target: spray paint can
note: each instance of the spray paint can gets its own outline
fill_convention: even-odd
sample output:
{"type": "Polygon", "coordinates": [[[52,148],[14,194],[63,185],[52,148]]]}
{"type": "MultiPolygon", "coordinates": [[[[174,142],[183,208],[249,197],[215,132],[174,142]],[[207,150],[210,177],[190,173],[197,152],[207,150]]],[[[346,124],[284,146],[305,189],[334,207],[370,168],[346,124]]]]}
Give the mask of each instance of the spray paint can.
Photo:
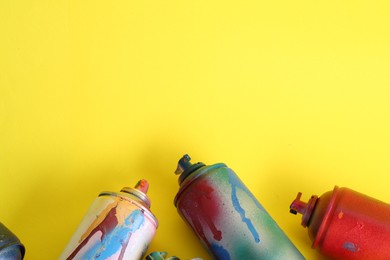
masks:
{"type": "Polygon", "coordinates": [[[312,248],[318,248],[321,253],[334,259],[390,259],[390,205],[347,188],[340,188],[335,186],[334,190],[327,192],[320,197],[313,195],[307,203],[300,201],[301,195],[300,192],[290,206],[290,212],[294,214],[298,213],[302,214],[302,226],[307,227],[310,238],[313,241],[312,248]]]}
{"type": "Polygon", "coordinates": [[[141,259],[146,252],[149,245],[155,234],[158,224],[157,220],[150,210],[151,203],[146,194],[148,189],[148,182],[145,180],[140,180],[134,188],[125,187],[119,193],[115,192],[102,192],[91,206],[59,259],[141,259]]]}
{"type": "Polygon", "coordinates": [[[0,259],[17,260],[23,259],[25,254],[25,249],[23,245],[17,237],[7,228],[1,223],[0,224],[0,259]]]}
{"type": "Polygon", "coordinates": [[[234,172],[224,164],[220,163],[208,166],[202,163],[191,164],[189,155],[185,155],[179,161],[176,173],[180,174],[179,179],[180,188],[175,198],[174,202],[180,215],[193,230],[204,246],[215,259],[304,259],[296,248],[234,172]]]}

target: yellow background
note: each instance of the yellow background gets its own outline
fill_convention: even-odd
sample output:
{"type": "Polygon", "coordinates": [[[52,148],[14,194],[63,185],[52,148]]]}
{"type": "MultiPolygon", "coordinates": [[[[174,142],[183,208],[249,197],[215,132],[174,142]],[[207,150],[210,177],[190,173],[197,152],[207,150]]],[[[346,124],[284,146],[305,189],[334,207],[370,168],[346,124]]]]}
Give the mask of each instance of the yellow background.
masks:
{"type": "Polygon", "coordinates": [[[161,223],[150,250],[165,250],[184,259],[197,256],[210,258],[176,212],[172,201],[178,189],[177,177],[173,174],[178,159],[186,152],[195,160],[210,164],[223,161],[236,172],[305,256],[309,259],[323,259],[312,248],[306,229],[300,226],[300,216],[289,215],[289,205],[299,191],[303,192],[303,199],[332,190],[335,185],[346,186],[384,201],[390,202],[389,182],[390,162],[390,5],[388,1],[77,1],[14,1],[0,2],[0,151],[1,197],[0,220],[18,235],[27,248],[26,259],[54,259],[58,257],[91,203],[102,190],[117,191],[124,186],[133,186],[138,179],[145,178],[150,182],[149,195],[152,201],[152,210],[161,223]]]}

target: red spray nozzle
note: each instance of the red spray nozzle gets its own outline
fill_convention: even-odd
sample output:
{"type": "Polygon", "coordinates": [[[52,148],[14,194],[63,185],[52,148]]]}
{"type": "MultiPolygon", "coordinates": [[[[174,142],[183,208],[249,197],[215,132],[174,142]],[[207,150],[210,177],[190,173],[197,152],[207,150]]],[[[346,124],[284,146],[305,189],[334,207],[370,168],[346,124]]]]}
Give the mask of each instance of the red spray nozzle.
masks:
{"type": "Polygon", "coordinates": [[[315,195],[311,196],[311,197],[308,203],[301,201],[301,197],[302,193],[300,191],[297,195],[296,199],[294,200],[290,206],[290,213],[295,214],[299,213],[303,215],[302,218],[302,223],[301,223],[304,227],[308,226],[311,215],[318,199],[318,196],[315,195]]]}
{"type": "Polygon", "coordinates": [[[297,195],[296,199],[294,200],[290,206],[290,213],[296,215],[297,213],[304,214],[307,205],[308,204],[300,200],[302,194],[300,191],[297,195]]]}
{"type": "Polygon", "coordinates": [[[146,181],[148,180],[142,179],[140,180],[139,180],[135,186],[135,190],[136,189],[144,193],[145,194],[147,193],[149,186],[148,182],[146,181]]]}

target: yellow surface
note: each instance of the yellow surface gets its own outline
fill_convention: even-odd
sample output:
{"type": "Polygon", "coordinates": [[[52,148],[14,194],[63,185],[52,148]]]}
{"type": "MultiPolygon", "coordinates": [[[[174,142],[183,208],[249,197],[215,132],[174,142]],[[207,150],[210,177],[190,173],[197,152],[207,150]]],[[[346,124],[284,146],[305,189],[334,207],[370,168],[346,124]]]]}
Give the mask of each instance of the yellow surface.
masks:
{"type": "Polygon", "coordinates": [[[143,177],[149,180],[153,211],[161,223],[150,250],[165,250],[184,259],[197,256],[209,258],[194,236],[179,217],[173,204],[174,195],[178,189],[177,178],[173,173],[178,159],[186,152],[195,160],[207,163],[225,162],[235,171],[308,259],[322,259],[312,248],[305,229],[300,226],[300,217],[289,214],[288,206],[299,190],[306,201],[312,194],[321,194],[332,189],[334,185],[346,186],[390,203],[389,183],[390,179],[390,3],[386,1],[108,1],[0,1],[0,149],[1,197],[0,220],[18,235],[27,248],[26,259],[55,259],[59,255],[94,198],[103,190],[117,191],[123,186],[131,186],[143,177]]]}

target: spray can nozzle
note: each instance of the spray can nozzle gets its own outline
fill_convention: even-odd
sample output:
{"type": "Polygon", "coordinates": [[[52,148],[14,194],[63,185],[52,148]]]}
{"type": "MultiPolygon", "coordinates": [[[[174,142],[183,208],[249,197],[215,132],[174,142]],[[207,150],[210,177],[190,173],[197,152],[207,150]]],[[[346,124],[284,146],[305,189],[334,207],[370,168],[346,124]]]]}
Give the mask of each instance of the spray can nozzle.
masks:
{"type": "Polygon", "coordinates": [[[148,182],[144,179],[142,179],[138,181],[134,188],[144,193],[145,194],[147,193],[149,186],[148,182]]]}
{"type": "Polygon", "coordinates": [[[315,195],[311,196],[311,197],[308,203],[306,203],[302,201],[301,200],[302,193],[300,191],[297,195],[296,199],[294,200],[290,206],[290,213],[295,215],[298,213],[303,215],[302,218],[302,223],[301,223],[304,227],[308,226],[311,215],[318,199],[318,196],[315,195]]]}
{"type": "Polygon", "coordinates": [[[181,184],[191,173],[204,166],[205,166],[205,164],[200,162],[193,164],[190,162],[191,158],[188,154],[186,154],[178,161],[178,165],[176,171],[175,169],[175,173],[176,175],[180,175],[179,178],[179,184],[181,184]]]}
{"type": "Polygon", "coordinates": [[[177,168],[175,171],[175,174],[178,175],[183,173],[186,169],[190,168],[193,164],[190,162],[191,158],[188,154],[186,154],[179,160],[177,168]]]}

